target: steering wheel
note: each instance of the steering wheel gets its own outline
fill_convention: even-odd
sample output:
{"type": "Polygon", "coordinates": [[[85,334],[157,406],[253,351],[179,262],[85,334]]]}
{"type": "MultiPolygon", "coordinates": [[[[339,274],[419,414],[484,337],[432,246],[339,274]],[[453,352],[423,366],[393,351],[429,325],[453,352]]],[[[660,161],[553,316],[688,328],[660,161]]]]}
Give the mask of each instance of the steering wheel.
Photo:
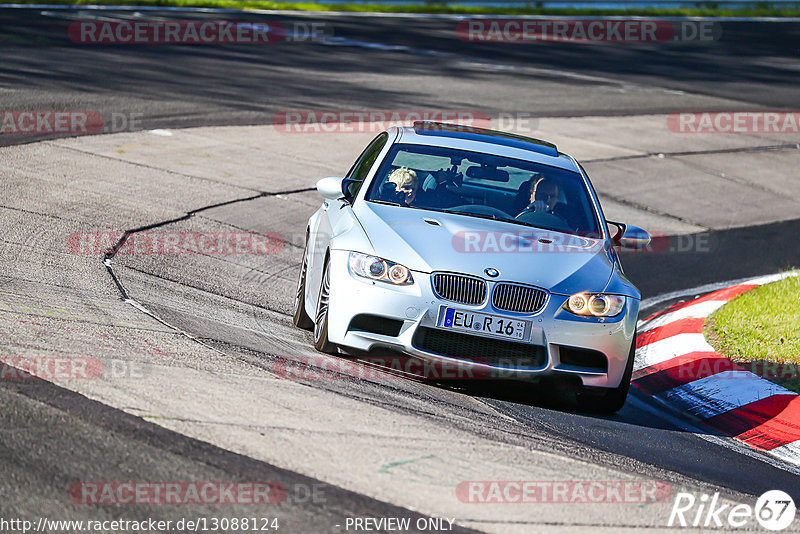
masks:
{"type": "Polygon", "coordinates": [[[560,216],[552,213],[546,212],[524,211],[514,219],[523,223],[556,231],[563,231],[568,232],[571,230],[566,220],[560,216]]]}
{"type": "Polygon", "coordinates": [[[447,169],[440,169],[436,171],[429,171],[432,176],[434,176],[439,185],[444,185],[451,184],[456,187],[460,187],[464,178],[454,165],[447,169]]]}

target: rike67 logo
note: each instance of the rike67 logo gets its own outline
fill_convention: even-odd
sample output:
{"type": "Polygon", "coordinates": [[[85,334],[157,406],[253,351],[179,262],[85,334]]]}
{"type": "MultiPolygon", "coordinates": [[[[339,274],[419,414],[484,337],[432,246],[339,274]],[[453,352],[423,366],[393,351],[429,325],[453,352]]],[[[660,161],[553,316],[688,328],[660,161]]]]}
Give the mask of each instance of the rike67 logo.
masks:
{"type": "Polygon", "coordinates": [[[668,526],[724,528],[726,530],[751,527],[754,519],[764,528],[773,531],[781,531],[790,526],[794,520],[796,513],[795,504],[791,496],[780,490],[770,490],[759,496],[754,507],[747,504],[720,504],[719,492],[711,496],[704,494],[698,497],[690,493],[682,492],[677,493],[668,521],[668,526]]]}

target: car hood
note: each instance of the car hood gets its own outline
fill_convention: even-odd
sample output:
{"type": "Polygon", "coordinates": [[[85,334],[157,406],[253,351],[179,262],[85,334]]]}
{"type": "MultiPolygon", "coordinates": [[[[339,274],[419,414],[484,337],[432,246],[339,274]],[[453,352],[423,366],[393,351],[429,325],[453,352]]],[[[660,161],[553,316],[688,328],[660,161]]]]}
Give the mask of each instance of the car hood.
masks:
{"type": "Polygon", "coordinates": [[[459,272],[489,279],[484,270],[491,268],[500,271],[495,280],[514,281],[533,285],[566,295],[582,291],[603,291],[614,271],[614,264],[603,239],[592,239],[488,219],[425,210],[361,202],[353,209],[373,247],[372,253],[386,259],[404,264],[411,270],[424,272],[441,271],[459,272]]]}

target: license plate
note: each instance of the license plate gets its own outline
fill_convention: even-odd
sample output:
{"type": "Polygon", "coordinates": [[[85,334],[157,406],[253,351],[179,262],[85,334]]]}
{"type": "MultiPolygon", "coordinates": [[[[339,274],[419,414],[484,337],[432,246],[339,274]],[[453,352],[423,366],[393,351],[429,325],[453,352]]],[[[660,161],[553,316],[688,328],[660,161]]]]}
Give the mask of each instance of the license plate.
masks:
{"type": "Polygon", "coordinates": [[[441,326],[448,329],[495,336],[515,340],[526,340],[525,335],[530,323],[527,321],[455,309],[447,307],[445,311],[441,326]]]}

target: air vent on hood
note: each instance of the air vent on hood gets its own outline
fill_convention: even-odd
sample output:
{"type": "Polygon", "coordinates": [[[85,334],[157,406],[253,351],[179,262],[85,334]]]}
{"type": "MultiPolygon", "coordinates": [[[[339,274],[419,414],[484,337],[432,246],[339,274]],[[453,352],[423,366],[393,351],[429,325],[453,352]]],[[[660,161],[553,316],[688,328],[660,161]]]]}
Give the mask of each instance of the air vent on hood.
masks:
{"type": "Polygon", "coordinates": [[[435,226],[441,226],[441,224],[438,220],[430,218],[424,218],[423,221],[428,224],[435,226]]]}

